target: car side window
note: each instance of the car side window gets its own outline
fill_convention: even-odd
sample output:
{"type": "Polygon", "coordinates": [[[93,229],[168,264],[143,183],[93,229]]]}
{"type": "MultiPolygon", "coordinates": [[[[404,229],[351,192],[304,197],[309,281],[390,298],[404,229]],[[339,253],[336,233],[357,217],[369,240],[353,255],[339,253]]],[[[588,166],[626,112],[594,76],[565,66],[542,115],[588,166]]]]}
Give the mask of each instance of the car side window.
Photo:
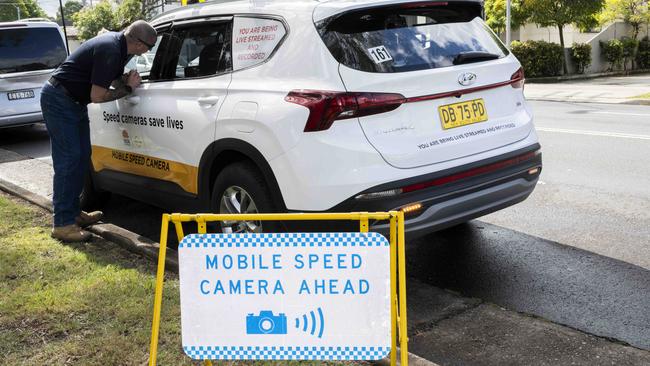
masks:
{"type": "Polygon", "coordinates": [[[154,68],[154,64],[157,58],[161,61],[166,48],[167,40],[169,33],[159,33],[154,47],[149,51],[141,55],[134,55],[125,67],[125,72],[132,70],[137,70],[143,80],[155,80],[160,79],[160,68],[156,69],[154,68]]]}
{"type": "Polygon", "coordinates": [[[168,55],[165,59],[162,73],[163,79],[179,79],[210,76],[232,71],[231,48],[231,22],[221,22],[187,26],[173,31],[169,44],[168,55]]]}

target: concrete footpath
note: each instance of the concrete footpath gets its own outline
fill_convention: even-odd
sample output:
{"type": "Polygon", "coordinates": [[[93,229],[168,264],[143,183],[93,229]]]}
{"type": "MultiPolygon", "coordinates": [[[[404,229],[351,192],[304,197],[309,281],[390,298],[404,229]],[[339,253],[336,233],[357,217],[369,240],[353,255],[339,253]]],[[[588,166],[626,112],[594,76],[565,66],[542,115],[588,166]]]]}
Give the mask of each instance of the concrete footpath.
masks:
{"type": "MultiPolygon", "coordinates": [[[[616,341],[592,335],[542,319],[515,312],[475,298],[468,298],[452,292],[425,284],[410,277],[407,285],[408,299],[409,343],[409,364],[413,366],[457,365],[650,365],[650,352],[629,346],[616,341]]],[[[52,169],[48,159],[33,159],[0,148],[0,189],[25,199],[51,211],[51,187],[52,169]]],[[[91,231],[130,250],[153,260],[157,259],[159,243],[109,223],[103,223],[92,227],[91,231]]],[[[169,249],[167,267],[171,270],[177,270],[176,252],[169,249]]],[[[378,364],[388,365],[387,359],[378,364]]]]}
{"type": "Polygon", "coordinates": [[[526,98],[530,100],[570,102],[598,103],[633,104],[650,105],[650,96],[645,99],[635,98],[637,96],[650,93],[650,74],[642,74],[640,75],[603,77],[579,80],[568,80],[560,82],[548,83],[527,82],[524,91],[526,98]]]}

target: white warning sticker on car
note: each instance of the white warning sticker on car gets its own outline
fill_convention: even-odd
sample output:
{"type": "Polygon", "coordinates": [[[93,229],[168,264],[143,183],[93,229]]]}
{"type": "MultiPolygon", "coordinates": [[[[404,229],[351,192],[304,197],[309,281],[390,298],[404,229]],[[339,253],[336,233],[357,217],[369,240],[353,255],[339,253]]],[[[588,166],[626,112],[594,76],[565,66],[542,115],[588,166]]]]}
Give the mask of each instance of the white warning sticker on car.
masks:
{"type": "Polygon", "coordinates": [[[386,46],[381,45],[381,46],[370,48],[369,47],[368,52],[375,63],[378,64],[389,61],[392,61],[393,59],[388,51],[385,47],[386,46]]]}
{"type": "Polygon", "coordinates": [[[286,31],[282,23],[278,20],[257,18],[237,17],[234,22],[233,35],[233,64],[234,70],[237,70],[255,65],[266,61],[273,52],[286,33],[286,31]]]}

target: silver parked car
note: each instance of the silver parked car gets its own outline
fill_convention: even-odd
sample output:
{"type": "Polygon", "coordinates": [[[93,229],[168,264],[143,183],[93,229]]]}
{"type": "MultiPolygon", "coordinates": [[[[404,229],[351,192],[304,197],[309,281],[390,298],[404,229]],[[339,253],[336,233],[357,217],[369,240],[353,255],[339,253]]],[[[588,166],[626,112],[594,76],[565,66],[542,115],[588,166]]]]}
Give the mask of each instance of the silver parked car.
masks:
{"type": "Polygon", "coordinates": [[[65,60],[67,55],[63,34],[56,23],[41,19],[27,19],[22,21],[12,22],[0,22],[0,128],[17,126],[30,124],[43,121],[40,104],[40,90],[55,68],[65,60]]]}

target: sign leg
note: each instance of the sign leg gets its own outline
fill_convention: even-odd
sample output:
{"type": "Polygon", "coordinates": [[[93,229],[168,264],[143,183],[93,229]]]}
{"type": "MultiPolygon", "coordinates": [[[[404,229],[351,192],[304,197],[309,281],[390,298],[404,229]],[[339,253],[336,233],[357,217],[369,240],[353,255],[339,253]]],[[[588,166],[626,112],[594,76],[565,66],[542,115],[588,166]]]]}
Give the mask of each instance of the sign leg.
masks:
{"type": "Polygon", "coordinates": [[[399,269],[398,273],[399,277],[399,314],[398,316],[400,324],[399,325],[401,366],[408,366],[408,346],[407,323],[406,285],[405,264],[405,240],[404,217],[404,213],[400,211],[398,214],[398,263],[399,269]]]}
{"type": "Polygon", "coordinates": [[[152,325],[152,332],[150,348],[149,366],[156,366],[158,340],[162,300],[163,284],[164,278],[166,250],[168,230],[169,220],[169,215],[163,213],[161,228],[161,235],[158,262],[156,281],[154,304],[154,311],[152,325]]]}
{"type": "Polygon", "coordinates": [[[397,303],[398,299],[397,292],[397,261],[396,257],[397,249],[397,224],[396,226],[397,216],[391,216],[390,221],[390,275],[391,297],[391,343],[390,362],[391,366],[396,366],[397,362],[397,336],[398,338],[397,329],[398,320],[397,311],[397,303]]]}

